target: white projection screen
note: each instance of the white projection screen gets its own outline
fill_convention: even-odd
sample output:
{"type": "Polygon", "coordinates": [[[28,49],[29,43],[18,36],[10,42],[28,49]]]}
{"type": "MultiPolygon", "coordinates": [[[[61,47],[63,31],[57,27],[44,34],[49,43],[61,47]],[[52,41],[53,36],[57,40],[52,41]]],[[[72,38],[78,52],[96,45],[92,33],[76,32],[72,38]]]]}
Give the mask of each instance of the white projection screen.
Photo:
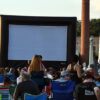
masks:
{"type": "Polygon", "coordinates": [[[9,24],[9,29],[8,46],[8,60],[31,60],[34,55],[36,54],[41,55],[43,56],[43,60],[48,61],[67,61],[67,36],[68,26],[57,26],[35,25],[21,25],[9,24]]]}

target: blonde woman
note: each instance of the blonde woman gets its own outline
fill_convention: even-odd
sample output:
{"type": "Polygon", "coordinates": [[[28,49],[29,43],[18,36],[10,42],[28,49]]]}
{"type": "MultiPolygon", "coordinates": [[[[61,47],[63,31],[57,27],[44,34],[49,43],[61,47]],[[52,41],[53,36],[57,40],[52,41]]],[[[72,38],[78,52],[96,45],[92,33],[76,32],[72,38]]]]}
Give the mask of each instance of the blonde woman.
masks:
{"type": "Polygon", "coordinates": [[[28,71],[31,75],[31,79],[36,82],[40,90],[41,92],[44,85],[44,72],[42,68],[41,70],[41,59],[39,55],[35,55],[32,60],[30,65],[28,69],[28,71]]]}
{"type": "Polygon", "coordinates": [[[40,67],[41,63],[40,59],[38,55],[35,55],[32,59],[30,66],[29,64],[28,72],[31,73],[32,71],[39,72],[40,71],[40,67]]]}

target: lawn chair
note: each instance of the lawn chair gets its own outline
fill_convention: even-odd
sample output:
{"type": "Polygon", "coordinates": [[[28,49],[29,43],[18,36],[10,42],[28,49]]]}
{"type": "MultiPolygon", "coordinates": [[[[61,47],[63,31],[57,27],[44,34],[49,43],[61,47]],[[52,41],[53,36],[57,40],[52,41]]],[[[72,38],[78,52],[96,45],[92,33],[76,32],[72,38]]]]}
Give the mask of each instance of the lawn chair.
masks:
{"type": "Polygon", "coordinates": [[[52,91],[53,95],[53,100],[73,100],[73,91],[75,87],[75,82],[71,81],[61,82],[56,81],[52,81],[51,86],[52,91]]]}
{"type": "Polygon", "coordinates": [[[0,75],[0,83],[3,83],[4,82],[4,78],[7,77],[9,77],[11,81],[14,81],[15,80],[15,76],[12,74],[8,75],[0,75]]]}
{"type": "Polygon", "coordinates": [[[9,88],[5,87],[0,87],[0,100],[10,100],[9,88]]]}
{"type": "Polygon", "coordinates": [[[24,100],[47,100],[47,96],[45,91],[44,93],[43,93],[39,95],[33,95],[26,93],[24,95],[24,100]]]}

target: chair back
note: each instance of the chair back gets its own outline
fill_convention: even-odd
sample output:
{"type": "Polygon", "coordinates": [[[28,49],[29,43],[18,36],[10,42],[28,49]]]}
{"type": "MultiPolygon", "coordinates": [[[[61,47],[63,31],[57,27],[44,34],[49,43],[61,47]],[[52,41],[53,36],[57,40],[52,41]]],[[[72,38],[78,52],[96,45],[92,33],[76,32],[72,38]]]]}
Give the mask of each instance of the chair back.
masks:
{"type": "Polygon", "coordinates": [[[56,81],[52,81],[51,86],[52,91],[53,95],[53,100],[73,100],[73,91],[75,87],[75,82],[71,81],[61,82],[56,81]]]}
{"type": "Polygon", "coordinates": [[[24,100],[47,100],[47,96],[45,91],[44,93],[43,93],[39,95],[33,95],[26,93],[24,95],[24,100]]]}
{"type": "Polygon", "coordinates": [[[0,75],[0,83],[3,83],[4,79],[4,75],[0,75]]]}
{"type": "Polygon", "coordinates": [[[8,75],[0,75],[0,83],[3,83],[5,77],[9,77],[11,81],[14,81],[15,76],[12,74],[8,75]]]}
{"type": "Polygon", "coordinates": [[[0,100],[10,100],[9,88],[7,87],[0,87],[0,100]]]}
{"type": "Polygon", "coordinates": [[[15,81],[15,75],[13,74],[8,74],[10,75],[5,75],[5,77],[9,77],[11,81],[15,81]]]}

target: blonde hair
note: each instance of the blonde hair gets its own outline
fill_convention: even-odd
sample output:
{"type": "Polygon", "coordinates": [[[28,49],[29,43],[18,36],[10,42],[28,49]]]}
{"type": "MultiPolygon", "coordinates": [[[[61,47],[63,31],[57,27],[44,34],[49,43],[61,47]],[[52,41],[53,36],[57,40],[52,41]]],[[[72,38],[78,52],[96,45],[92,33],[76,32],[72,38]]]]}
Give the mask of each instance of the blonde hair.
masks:
{"type": "Polygon", "coordinates": [[[41,61],[40,57],[37,55],[35,55],[32,59],[31,63],[29,67],[29,71],[31,72],[32,71],[39,72],[40,71],[41,61]]]}

